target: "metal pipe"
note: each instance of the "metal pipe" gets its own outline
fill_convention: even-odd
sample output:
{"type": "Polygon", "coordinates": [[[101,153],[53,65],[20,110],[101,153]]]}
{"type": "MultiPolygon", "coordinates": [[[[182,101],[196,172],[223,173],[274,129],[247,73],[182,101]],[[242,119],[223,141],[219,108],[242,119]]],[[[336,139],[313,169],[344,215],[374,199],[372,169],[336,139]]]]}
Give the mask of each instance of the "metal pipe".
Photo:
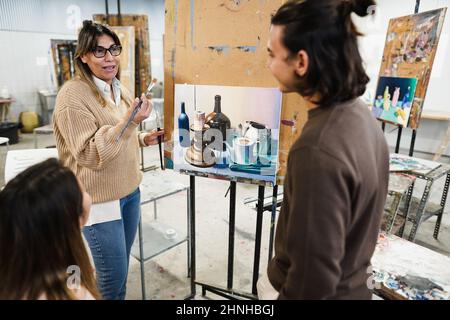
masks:
{"type": "Polygon", "coordinates": [[[195,176],[190,176],[190,186],[189,190],[190,204],[190,248],[191,254],[190,252],[191,264],[190,270],[191,280],[191,295],[195,297],[196,291],[195,283],[196,273],[196,256],[195,247],[196,243],[195,238],[195,184],[195,176]]]}
{"type": "Polygon", "coordinates": [[[106,16],[106,23],[109,24],[109,9],[108,0],[105,0],[105,4],[106,16]]]}
{"type": "Polygon", "coordinates": [[[403,127],[402,126],[398,126],[398,132],[396,145],[395,149],[395,153],[399,153],[400,144],[402,132],[403,127]]]}
{"type": "Polygon", "coordinates": [[[235,228],[235,224],[236,192],[236,182],[231,180],[230,187],[230,196],[229,219],[229,232],[228,255],[228,263],[227,284],[227,288],[232,290],[233,286],[233,282],[234,252],[235,228]]]}
{"type": "Polygon", "coordinates": [[[118,25],[121,26],[122,26],[121,8],[121,4],[120,0],[117,0],[118,16],[118,25]]]}
{"type": "Polygon", "coordinates": [[[257,293],[257,283],[259,276],[260,253],[261,245],[262,226],[263,220],[264,194],[265,190],[265,186],[258,186],[258,201],[256,223],[255,243],[254,262],[253,274],[252,289],[252,293],[256,295],[257,293]]]}
{"type": "Polygon", "coordinates": [[[419,11],[420,5],[420,0],[416,0],[415,10],[414,12],[416,15],[419,11]]]}
{"type": "Polygon", "coordinates": [[[272,204],[271,220],[270,229],[269,249],[268,258],[269,263],[272,258],[273,254],[273,244],[274,240],[275,224],[276,215],[277,203],[278,189],[278,185],[274,185],[273,189],[272,204]]]}
{"type": "Polygon", "coordinates": [[[416,134],[417,131],[414,129],[413,131],[412,129],[411,143],[410,145],[409,156],[413,156],[414,148],[415,144],[416,134]]]}

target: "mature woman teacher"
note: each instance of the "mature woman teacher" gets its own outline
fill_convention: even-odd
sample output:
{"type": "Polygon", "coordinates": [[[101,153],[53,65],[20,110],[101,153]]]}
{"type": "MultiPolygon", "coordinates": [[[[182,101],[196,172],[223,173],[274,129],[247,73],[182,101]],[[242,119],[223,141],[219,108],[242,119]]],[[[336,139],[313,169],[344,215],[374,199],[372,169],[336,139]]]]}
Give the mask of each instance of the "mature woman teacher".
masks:
{"type": "Polygon", "coordinates": [[[157,139],[164,132],[138,133],[137,128],[140,122],[148,117],[152,108],[151,102],[142,94],[142,107],[122,136],[118,138],[133,110],[138,105],[139,99],[133,100],[119,81],[119,58],[122,48],[118,36],[106,26],[85,20],[79,34],[75,62],[76,78],[66,83],[58,93],[53,119],[57,148],[61,161],[75,173],[85,186],[93,201],[90,218],[83,230],[94,260],[98,287],[104,299],[125,299],[130,250],[135,237],[140,214],[140,193],[139,186],[142,176],[139,168],[138,147],[158,144],[157,139]]]}

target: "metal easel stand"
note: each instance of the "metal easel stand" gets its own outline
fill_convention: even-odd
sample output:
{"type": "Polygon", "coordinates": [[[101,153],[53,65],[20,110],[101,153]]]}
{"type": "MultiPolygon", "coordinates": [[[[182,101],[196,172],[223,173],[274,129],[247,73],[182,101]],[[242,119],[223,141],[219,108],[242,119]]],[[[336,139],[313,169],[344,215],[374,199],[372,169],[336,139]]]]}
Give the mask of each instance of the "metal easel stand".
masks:
{"type": "Polygon", "coordinates": [[[271,258],[273,245],[275,218],[276,214],[278,186],[273,187],[274,194],[271,205],[264,206],[264,194],[265,186],[258,186],[258,192],[257,219],[256,223],[255,246],[253,268],[252,293],[243,292],[239,290],[233,289],[233,280],[234,272],[233,268],[234,262],[235,221],[236,207],[236,181],[230,181],[229,225],[228,250],[227,288],[196,281],[196,268],[195,225],[195,176],[191,175],[190,178],[190,236],[190,252],[191,262],[190,266],[191,282],[191,294],[190,299],[194,298],[196,294],[196,285],[200,286],[202,290],[202,295],[205,296],[207,291],[211,292],[227,299],[234,300],[247,299],[254,300],[258,299],[256,286],[259,276],[260,253],[262,232],[263,212],[270,210],[272,214],[271,219],[270,242],[269,259],[271,258]]]}
{"type": "MultiPolygon", "coordinates": [[[[403,127],[400,125],[396,125],[397,127],[397,139],[395,149],[395,153],[399,153],[400,146],[402,133],[403,131],[403,127]]],[[[413,156],[417,131],[416,129],[412,129],[411,139],[409,151],[409,156],[413,156]]],[[[383,132],[385,132],[385,128],[386,122],[382,121],[382,128],[383,132]]]]}
{"type": "MultiPolygon", "coordinates": [[[[381,127],[383,132],[387,131],[386,130],[386,123],[388,123],[396,126],[398,131],[397,132],[397,139],[395,149],[395,153],[399,153],[401,139],[403,128],[401,125],[395,124],[381,120],[381,127]]],[[[415,142],[415,130],[413,130],[413,136],[415,142]]],[[[412,147],[410,148],[413,148],[413,144],[414,142],[412,140],[412,147]]]]}

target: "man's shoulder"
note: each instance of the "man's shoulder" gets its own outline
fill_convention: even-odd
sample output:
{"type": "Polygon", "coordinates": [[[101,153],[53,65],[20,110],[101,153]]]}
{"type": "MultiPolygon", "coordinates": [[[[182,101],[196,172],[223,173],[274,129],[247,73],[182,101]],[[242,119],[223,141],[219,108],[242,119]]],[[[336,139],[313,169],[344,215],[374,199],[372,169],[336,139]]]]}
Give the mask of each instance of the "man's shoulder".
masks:
{"type": "Polygon", "coordinates": [[[333,170],[346,167],[346,162],[345,158],[338,152],[333,149],[325,145],[315,145],[310,143],[302,144],[300,140],[299,143],[292,146],[289,153],[289,162],[292,164],[314,167],[317,169],[330,169],[334,168],[333,170]]]}

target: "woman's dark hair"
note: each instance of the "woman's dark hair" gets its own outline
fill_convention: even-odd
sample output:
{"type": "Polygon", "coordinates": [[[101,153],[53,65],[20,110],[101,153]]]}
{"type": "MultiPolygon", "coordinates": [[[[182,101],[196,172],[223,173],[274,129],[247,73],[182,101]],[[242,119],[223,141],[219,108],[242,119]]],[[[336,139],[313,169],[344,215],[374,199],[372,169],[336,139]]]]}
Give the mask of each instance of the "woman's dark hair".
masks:
{"type": "MultiPolygon", "coordinates": [[[[78,36],[77,47],[75,55],[75,70],[78,77],[79,77],[89,85],[95,94],[98,101],[104,106],[106,106],[106,101],[101,93],[97,88],[92,78],[92,72],[87,64],[82,61],[81,57],[91,52],[96,48],[98,36],[106,35],[111,37],[116,45],[121,45],[120,40],[116,33],[106,26],[89,20],[85,20],[78,36]]],[[[120,67],[116,77],[120,80],[120,67]]]]}
{"type": "Polygon", "coordinates": [[[97,290],[92,267],[81,235],[80,218],[83,213],[83,196],[77,178],[69,169],[64,167],[55,159],[50,159],[29,168],[10,181],[0,193],[0,299],[36,299],[44,297],[48,299],[77,299],[74,291],[69,288],[67,281],[73,272],[69,267],[79,268],[80,274],[79,284],[81,288],[87,290],[96,298],[100,297],[97,290]]]}
{"type": "Polygon", "coordinates": [[[315,94],[319,94],[319,101],[313,101],[322,106],[327,106],[359,97],[364,93],[369,79],[364,69],[362,59],[358,49],[357,36],[361,35],[357,30],[351,18],[351,12],[363,17],[373,12],[375,0],[296,0],[289,1],[279,8],[271,20],[272,25],[283,26],[283,34],[282,43],[290,52],[290,58],[294,57],[302,49],[308,54],[309,62],[307,73],[300,78],[296,86],[299,93],[303,96],[310,97],[315,94]]]}

